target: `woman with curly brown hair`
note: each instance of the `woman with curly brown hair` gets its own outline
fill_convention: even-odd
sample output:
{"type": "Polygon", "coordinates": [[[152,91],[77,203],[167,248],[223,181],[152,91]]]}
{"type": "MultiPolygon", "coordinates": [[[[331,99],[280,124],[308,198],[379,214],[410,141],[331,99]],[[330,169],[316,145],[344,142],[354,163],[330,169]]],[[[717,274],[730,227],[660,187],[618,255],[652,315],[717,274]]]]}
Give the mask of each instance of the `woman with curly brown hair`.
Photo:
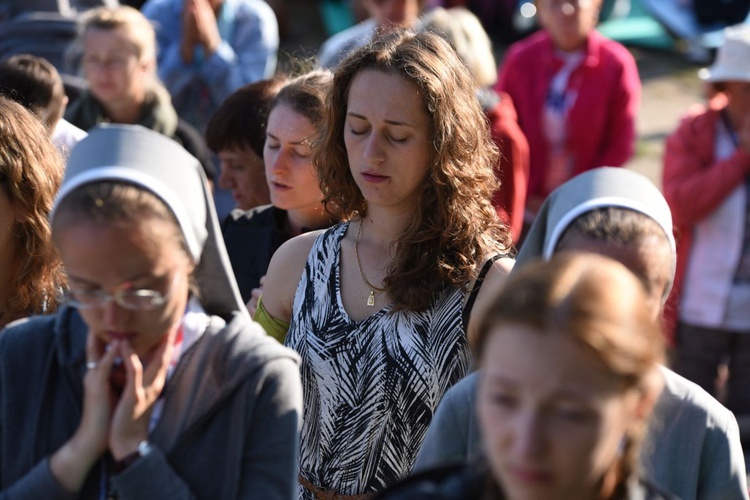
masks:
{"type": "Polygon", "coordinates": [[[0,96],[0,329],[12,321],[33,314],[55,311],[65,279],[59,260],[52,249],[49,223],[47,217],[62,178],[64,166],[58,151],[49,139],[49,134],[44,125],[23,107],[8,99],[0,96]]]}
{"type": "Polygon", "coordinates": [[[505,257],[511,245],[507,228],[502,227],[490,202],[496,183],[492,170],[498,158],[470,75],[451,47],[437,35],[403,30],[384,35],[344,60],[336,70],[324,130],[314,157],[327,207],[336,207],[344,222],[324,232],[310,233],[290,240],[276,252],[270,265],[256,317],[269,329],[287,329],[286,344],[301,353],[305,403],[301,443],[300,498],[337,494],[345,496],[373,493],[410,472],[433,412],[443,393],[468,372],[471,362],[467,341],[476,327],[470,313],[476,300],[478,310],[490,290],[499,286],[513,262],[505,257]]]}

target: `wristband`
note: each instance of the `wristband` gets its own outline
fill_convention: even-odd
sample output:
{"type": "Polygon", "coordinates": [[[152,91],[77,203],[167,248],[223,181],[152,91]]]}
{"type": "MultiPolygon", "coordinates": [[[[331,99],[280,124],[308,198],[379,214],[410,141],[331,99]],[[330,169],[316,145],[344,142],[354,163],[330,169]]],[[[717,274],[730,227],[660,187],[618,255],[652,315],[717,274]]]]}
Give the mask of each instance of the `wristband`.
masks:
{"type": "Polygon", "coordinates": [[[151,450],[151,444],[145,440],[140,442],[136,450],[121,459],[114,462],[113,470],[115,474],[119,474],[141,458],[147,455],[151,450]]]}

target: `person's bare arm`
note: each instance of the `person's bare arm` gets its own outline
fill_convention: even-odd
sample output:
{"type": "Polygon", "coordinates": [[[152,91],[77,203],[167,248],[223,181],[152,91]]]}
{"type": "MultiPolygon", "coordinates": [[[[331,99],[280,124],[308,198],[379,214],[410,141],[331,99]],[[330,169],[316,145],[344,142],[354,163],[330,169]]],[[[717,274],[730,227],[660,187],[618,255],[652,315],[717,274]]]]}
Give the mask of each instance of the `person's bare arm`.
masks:
{"type": "Polygon", "coordinates": [[[269,265],[263,284],[262,297],[263,307],[272,318],[288,323],[292,315],[292,303],[309,254],[315,239],[321,233],[317,231],[304,234],[291,239],[282,245],[274,254],[269,265]]]}
{"type": "Polygon", "coordinates": [[[250,317],[254,317],[258,306],[259,300],[262,294],[265,279],[265,275],[260,278],[260,282],[258,287],[251,290],[251,295],[250,299],[246,302],[246,307],[250,315],[250,317]]]}

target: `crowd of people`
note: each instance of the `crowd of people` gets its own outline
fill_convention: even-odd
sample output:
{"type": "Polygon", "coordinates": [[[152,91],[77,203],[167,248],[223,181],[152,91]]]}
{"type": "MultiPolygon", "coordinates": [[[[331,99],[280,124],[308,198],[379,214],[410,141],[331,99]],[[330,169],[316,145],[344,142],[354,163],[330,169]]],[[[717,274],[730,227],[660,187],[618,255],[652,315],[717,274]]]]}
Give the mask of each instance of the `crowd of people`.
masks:
{"type": "Polygon", "coordinates": [[[625,166],[634,153],[641,85],[635,61],[626,48],[596,30],[602,0],[536,0],[541,30],[511,45],[499,65],[479,18],[467,8],[425,0],[361,0],[367,19],[323,43],[317,60],[288,75],[277,71],[279,31],[273,8],[262,0],[148,0],[141,6],[93,6],[81,13],[74,53],[87,86],[68,94],[59,70],[39,55],[19,54],[0,61],[0,499],[73,498],[444,499],[749,499],[744,449],[750,449],[750,340],[750,138],[750,29],[731,27],[714,63],[697,75],[707,83],[707,103],[691,108],[666,142],[662,190],[625,166]],[[230,191],[234,209],[221,211],[216,190],[230,191]]]}

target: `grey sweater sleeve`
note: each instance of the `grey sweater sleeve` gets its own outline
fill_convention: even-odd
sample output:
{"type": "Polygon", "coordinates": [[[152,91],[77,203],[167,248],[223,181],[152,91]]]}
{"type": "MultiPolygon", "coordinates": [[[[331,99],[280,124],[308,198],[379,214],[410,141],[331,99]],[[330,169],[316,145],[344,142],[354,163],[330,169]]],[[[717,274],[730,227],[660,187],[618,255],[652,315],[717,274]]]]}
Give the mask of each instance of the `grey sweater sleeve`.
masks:
{"type": "Polygon", "coordinates": [[[15,372],[8,372],[15,365],[9,362],[10,359],[24,363],[26,369],[41,370],[40,366],[31,362],[25,355],[30,351],[44,352],[49,346],[51,335],[35,334],[35,330],[44,330],[50,327],[52,319],[39,317],[36,321],[19,320],[0,332],[0,500],[11,500],[39,499],[62,500],[73,499],[78,496],[66,491],[53,475],[49,465],[49,458],[43,459],[27,472],[9,485],[10,478],[2,476],[7,472],[6,464],[21,457],[27,458],[29,449],[25,450],[14,449],[9,451],[6,447],[15,447],[15,445],[2,442],[5,432],[19,432],[3,416],[12,411],[12,403],[7,402],[12,398],[3,391],[11,392],[9,387],[13,387],[20,394],[28,394],[29,387],[24,384],[33,378],[17,380],[12,377],[15,372]],[[25,346],[31,346],[25,351],[18,351],[9,347],[18,346],[21,340],[25,346]]]}
{"type": "Polygon", "coordinates": [[[8,488],[0,493],[0,500],[33,500],[43,498],[49,500],[72,500],[77,498],[77,494],[67,492],[54,477],[49,466],[49,459],[45,458],[19,480],[8,488]]]}
{"type": "MultiPolygon", "coordinates": [[[[252,379],[258,384],[255,390],[244,390],[243,394],[255,398],[254,411],[248,418],[249,434],[244,446],[240,486],[237,498],[246,499],[292,499],[297,477],[298,436],[302,405],[301,386],[298,365],[291,359],[281,358],[266,363],[261,379],[252,379]]],[[[120,474],[110,479],[121,499],[156,500],[172,499],[176,500],[197,498],[186,483],[172,468],[161,450],[153,446],[151,451],[120,474]]]]}
{"type": "Polygon", "coordinates": [[[286,358],[276,360],[267,365],[266,373],[258,394],[257,410],[249,424],[250,428],[244,454],[243,474],[240,484],[240,498],[247,499],[269,500],[295,498],[298,479],[299,434],[302,418],[302,388],[298,363],[286,358]]]}
{"type": "Polygon", "coordinates": [[[417,458],[414,468],[414,472],[442,465],[446,465],[466,461],[471,455],[474,436],[472,434],[474,420],[473,409],[477,377],[476,372],[469,375],[449,389],[443,397],[434,415],[417,458]]]}
{"type": "Polygon", "coordinates": [[[696,498],[705,499],[748,499],[748,491],[744,458],[738,425],[735,416],[727,410],[723,412],[724,420],[718,420],[708,430],[706,434],[701,455],[699,487],[696,498]]]}

